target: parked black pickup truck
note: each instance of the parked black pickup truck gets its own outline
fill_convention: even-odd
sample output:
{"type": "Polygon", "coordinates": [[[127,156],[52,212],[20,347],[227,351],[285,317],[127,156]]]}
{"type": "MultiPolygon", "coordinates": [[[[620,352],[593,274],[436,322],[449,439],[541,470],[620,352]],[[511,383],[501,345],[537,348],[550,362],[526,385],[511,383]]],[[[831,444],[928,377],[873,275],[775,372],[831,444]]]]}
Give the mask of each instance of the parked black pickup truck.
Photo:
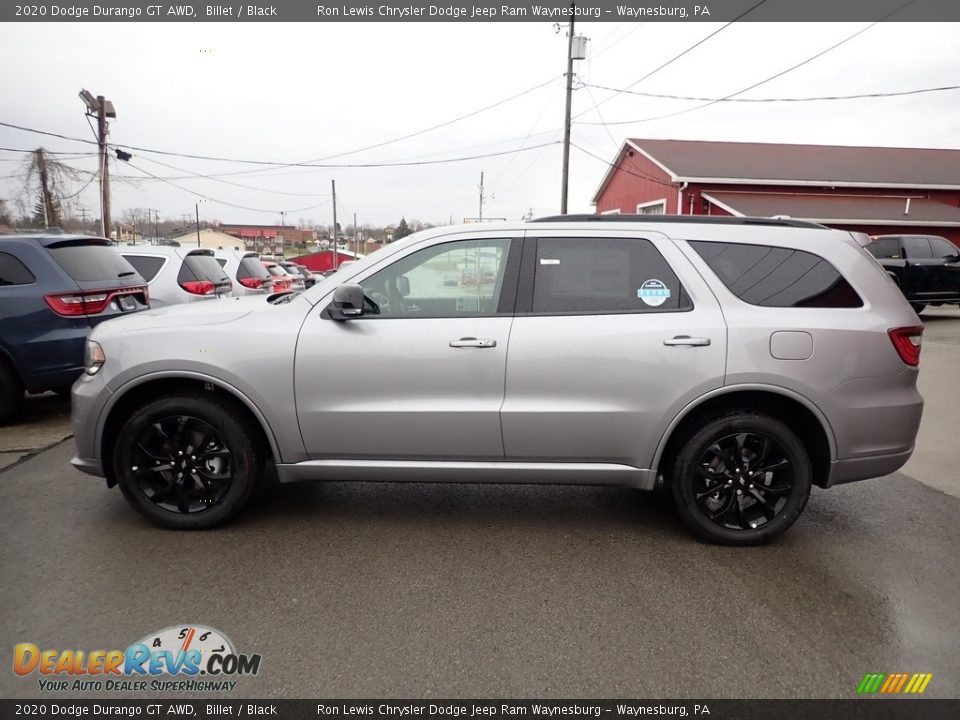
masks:
{"type": "Polygon", "coordinates": [[[893,277],[907,299],[918,314],[929,305],[960,304],[960,249],[944,237],[924,235],[875,235],[866,248],[893,277]]]}

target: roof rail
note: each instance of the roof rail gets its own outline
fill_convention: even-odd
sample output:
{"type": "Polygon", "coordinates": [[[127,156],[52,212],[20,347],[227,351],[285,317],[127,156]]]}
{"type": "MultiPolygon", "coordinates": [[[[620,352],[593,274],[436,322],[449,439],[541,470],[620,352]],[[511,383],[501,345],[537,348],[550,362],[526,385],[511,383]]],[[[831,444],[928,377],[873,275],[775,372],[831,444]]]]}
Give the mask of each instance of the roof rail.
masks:
{"type": "Polygon", "coordinates": [[[823,225],[808,221],[778,218],[719,216],[689,215],[681,215],[593,214],[577,214],[575,215],[562,215],[537,218],[529,222],[537,223],[548,222],[641,222],[663,224],[684,224],[688,223],[699,224],[737,225],[746,226],[752,225],[761,226],[789,227],[823,229],[830,229],[823,225]]]}

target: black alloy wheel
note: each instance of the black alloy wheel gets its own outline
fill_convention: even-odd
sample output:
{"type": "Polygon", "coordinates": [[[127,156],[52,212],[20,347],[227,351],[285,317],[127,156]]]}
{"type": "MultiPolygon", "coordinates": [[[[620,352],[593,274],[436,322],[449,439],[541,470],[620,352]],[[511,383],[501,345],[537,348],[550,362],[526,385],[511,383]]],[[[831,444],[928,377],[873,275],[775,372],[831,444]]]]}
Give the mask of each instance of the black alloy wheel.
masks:
{"type": "Polygon", "coordinates": [[[783,422],[775,417],[743,411],[707,421],[689,436],[679,453],[670,478],[670,488],[678,511],[684,523],[701,537],[712,542],[730,545],[752,545],[769,541],[789,528],[803,511],[812,486],[812,470],[808,452],[800,438],[783,422]]]}
{"type": "Polygon", "coordinates": [[[207,392],[196,395],[176,395],[152,402],[135,411],[120,430],[114,446],[113,468],[116,479],[126,499],[140,513],[155,523],[168,528],[193,530],[212,527],[233,517],[243,508],[262,479],[266,458],[262,434],[235,400],[207,392]]]}
{"type": "Polygon", "coordinates": [[[158,419],[145,428],[136,442],[130,469],[141,491],[151,502],[168,511],[187,514],[207,511],[225,496],[233,480],[231,450],[214,427],[200,419],[186,415],[177,415],[158,419]]]}
{"type": "Polygon", "coordinates": [[[792,467],[785,450],[772,438],[762,433],[753,432],[729,435],[719,439],[703,451],[697,465],[694,483],[694,494],[700,511],[712,522],[721,527],[736,530],[756,529],[772,521],[782,512],[793,489],[792,467]]]}

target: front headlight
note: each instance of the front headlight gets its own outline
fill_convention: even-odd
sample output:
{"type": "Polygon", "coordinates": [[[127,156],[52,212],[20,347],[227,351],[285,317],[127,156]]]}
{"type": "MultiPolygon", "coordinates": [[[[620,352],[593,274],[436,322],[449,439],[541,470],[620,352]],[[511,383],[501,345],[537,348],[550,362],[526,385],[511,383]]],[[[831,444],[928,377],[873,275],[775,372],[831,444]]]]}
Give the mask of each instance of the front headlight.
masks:
{"type": "Polygon", "coordinates": [[[105,362],[105,354],[100,344],[91,340],[87,340],[85,348],[85,372],[89,375],[94,375],[98,372],[105,362]]]}

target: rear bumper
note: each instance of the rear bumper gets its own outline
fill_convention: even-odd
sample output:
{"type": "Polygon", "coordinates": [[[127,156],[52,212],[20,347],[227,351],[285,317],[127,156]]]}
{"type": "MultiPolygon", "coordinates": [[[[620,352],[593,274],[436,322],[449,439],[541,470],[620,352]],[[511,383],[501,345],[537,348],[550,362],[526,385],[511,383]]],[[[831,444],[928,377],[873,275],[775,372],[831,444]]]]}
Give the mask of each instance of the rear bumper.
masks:
{"type": "Polygon", "coordinates": [[[828,488],[836,485],[885,476],[897,471],[908,461],[912,454],[914,448],[912,444],[909,449],[902,452],[864,457],[838,460],[831,463],[829,475],[823,487],[828,488]]]}

